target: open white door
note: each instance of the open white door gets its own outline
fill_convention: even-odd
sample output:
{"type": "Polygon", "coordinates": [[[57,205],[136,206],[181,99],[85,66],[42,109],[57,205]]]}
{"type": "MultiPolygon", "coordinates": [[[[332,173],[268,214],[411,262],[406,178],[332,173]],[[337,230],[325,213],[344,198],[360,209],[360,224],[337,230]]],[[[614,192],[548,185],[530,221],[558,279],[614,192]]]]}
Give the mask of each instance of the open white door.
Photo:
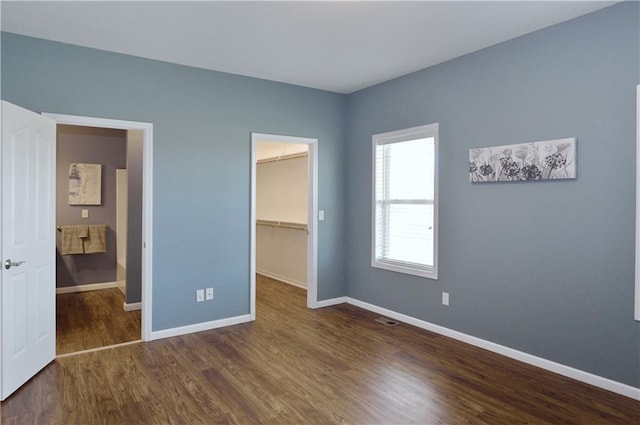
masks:
{"type": "Polygon", "coordinates": [[[6,102],[2,100],[2,138],[0,148],[1,178],[1,246],[0,257],[2,262],[0,275],[1,329],[0,361],[1,401],[5,399],[55,358],[55,223],[55,178],[56,126],[53,120],[6,102]]]}

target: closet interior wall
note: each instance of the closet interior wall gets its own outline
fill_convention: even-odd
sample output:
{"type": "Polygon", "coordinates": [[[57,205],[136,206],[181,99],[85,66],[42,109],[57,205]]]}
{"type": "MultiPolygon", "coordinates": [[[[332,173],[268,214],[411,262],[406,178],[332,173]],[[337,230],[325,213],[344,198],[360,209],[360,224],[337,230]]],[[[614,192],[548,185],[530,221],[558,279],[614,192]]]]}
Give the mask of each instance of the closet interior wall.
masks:
{"type": "Polygon", "coordinates": [[[257,273],[303,288],[307,288],[307,221],[309,174],[307,145],[283,144],[267,142],[257,144],[256,189],[256,269],[257,273]]]}

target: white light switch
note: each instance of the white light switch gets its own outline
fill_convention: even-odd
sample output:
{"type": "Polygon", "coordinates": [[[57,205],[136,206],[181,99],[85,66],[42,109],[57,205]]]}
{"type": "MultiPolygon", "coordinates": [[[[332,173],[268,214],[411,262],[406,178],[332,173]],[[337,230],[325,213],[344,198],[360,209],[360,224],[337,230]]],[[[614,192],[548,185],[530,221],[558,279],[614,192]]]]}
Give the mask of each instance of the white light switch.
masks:
{"type": "Polygon", "coordinates": [[[83,218],[87,218],[89,217],[89,213],[88,209],[82,209],[81,213],[81,217],[83,218]]]}
{"type": "Polygon", "coordinates": [[[318,217],[319,221],[324,221],[324,210],[319,210],[319,212],[318,217]]]}

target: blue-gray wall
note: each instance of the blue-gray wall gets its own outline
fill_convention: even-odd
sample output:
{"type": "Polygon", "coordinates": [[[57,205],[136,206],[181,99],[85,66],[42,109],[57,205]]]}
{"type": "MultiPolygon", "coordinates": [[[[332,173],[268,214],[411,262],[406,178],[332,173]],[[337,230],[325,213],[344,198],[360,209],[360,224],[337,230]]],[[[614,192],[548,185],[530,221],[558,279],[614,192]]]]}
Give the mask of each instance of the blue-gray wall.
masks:
{"type": "Polygon", "coordinates": [[[319,226],[318,269],[318,298],[322,300],[345,295],[344,241],[344,139],[346,127],[346,97],[328,92],[193,68],[5,33],[2,33],[2,98],[30,110],[148,122],[154,124],[153,287],[153,331],[240,315],[249,314],[249,278],[250,132],[258,132],[319,138],[319,208],[326,210],[328,218],[319,226]],[[215,287],[215,300],[195,304],[195,289],[215,287]]]}
{"type": "Polygon", "coordinates": [[[319,233],[319,300],[346,295],[635,386],[640,386],[640,325],[633,320],[635,160],[635,87],[639,80],[639,4],[625,3],[347,96],[158,62],[8,34],[2,38],[2,98],[33,110],[152,122],[154,126],[154,330],[248,313],[249,291],[249,135],[251,131],[319,137],[319,208],[328,211],[319,233]],[[440,280],[433,281],[370,268],[371,166],[371,134],[435,122],[440,122],[440,280]],[[578,140],[578,180],[539,183],[470,185],[467,180],[468,148],[575,136],[578,140]],[[217,289],[214,303],[194,304],[194,289],[212,285],[217,289]],[[451,293],[451,307],[445,308],[439,303],[442,290],[451,293]]]}
{"type": "Polygon", "coordinates": [[[555,26],[353,94],[350,98],[347,151],[347,270],[348,296],[635,386],[640,386],[640,323],[633,321],[634,257],[636,85],[640,82],[639,4],[626,3],[555,26]],[[440,123],[440,193],[439,280],[435,281],[374,269],[370,265],[371,229],[371,135],[434,122],[440,123]],[[534,183],[474,184],[468,182],[468,148],[563,138],[578,138],[578,180],[534,183]],[[450,292],[451,306],[441,306],[441,291],[450,292]]]}

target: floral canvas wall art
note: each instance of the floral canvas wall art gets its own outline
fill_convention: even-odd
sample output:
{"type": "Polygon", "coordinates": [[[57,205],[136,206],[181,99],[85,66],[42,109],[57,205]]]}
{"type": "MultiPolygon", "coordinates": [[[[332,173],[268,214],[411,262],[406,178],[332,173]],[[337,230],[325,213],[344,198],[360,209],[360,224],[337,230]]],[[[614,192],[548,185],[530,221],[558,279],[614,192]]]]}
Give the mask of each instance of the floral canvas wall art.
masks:
{"type": "Polygon", "coordinates": [[[576,179],[576,138],[571,138],[562,139],[471,149],[469,151],[469,182],[509,182],[539,180],[570,179],[576,179]]]}

